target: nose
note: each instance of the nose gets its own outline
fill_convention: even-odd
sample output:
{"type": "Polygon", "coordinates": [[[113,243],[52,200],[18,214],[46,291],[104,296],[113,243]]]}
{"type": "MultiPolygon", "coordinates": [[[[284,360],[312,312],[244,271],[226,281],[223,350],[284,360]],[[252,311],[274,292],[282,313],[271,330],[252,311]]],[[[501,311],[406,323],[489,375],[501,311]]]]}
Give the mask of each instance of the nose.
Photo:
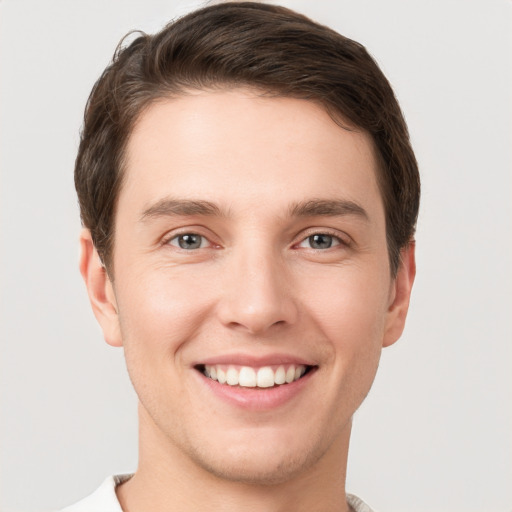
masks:
{"type": "Polygon", "coordinates": [[[283,261],[272,249],[260,250],[252,243],[245,249],[234,250],[229,262],[229,268],[223,280],[218,312],[221,322],[228,327],[240,329],[252,334],[266,334],[272,327],[290,325],[296,322],[298,315],[297,305],[294,299],[291,283],[283,261]]]}

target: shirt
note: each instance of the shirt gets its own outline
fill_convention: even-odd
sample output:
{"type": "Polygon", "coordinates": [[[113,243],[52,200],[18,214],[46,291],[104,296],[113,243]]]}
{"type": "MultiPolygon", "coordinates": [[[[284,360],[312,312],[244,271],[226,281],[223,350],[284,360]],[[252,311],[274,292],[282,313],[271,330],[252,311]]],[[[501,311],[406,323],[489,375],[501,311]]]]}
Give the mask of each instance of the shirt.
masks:
{"type": "MultiPolygon", "coordinates": [[[[133,475],[129,474],[123,475],[116,475],[108,477],[97,490],[87,497],[71,506],[64,508],[59,512],[123,512],[118,500],[115,490],[116,486],[128,480],[133,475]]],[[[347,494],[347,502],[354,512],[375,512],[369,506],[356,496],[351,494],[347,494]]]]}

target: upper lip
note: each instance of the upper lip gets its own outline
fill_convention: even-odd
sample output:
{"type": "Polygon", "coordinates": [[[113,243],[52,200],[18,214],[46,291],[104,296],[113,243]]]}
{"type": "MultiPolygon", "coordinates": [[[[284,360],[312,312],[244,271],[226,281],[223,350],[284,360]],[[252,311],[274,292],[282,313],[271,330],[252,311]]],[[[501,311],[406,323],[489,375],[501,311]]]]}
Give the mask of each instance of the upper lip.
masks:
{"type": "Polygon", "coordinates": [[[277,353],[263,356],[237,353],[233,354],[225,354],[217,356],[212,356],[195,362],[192,366],[207,365],[228,365],[230,364],[239,366],[260,367],[278,365],[295,364],[293,365],[315,366],[315,363],[310,360],[300,357],[294,355],[277,353]]]}

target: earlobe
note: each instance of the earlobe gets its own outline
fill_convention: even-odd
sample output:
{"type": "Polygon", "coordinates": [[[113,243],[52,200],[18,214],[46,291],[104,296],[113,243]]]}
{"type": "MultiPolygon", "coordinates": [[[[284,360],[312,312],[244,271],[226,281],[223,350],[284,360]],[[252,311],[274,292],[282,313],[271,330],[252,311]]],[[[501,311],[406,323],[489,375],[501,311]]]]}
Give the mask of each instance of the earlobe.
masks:
{"type": "Polygon", "coordinates": [[[415,253],[415,242],[413,241],[400,251],[400,262],[398,270],[392,286],[393,290],[392,299],[387,313],[386,326],[383,342],[383,348],[389,346],[396,342],[400,337],[403,331],[408,310],[412,288],[416,272],[415,253]]]}
{"type": "Polygon", "coordinates": [[[106,342],[113,346],[122,346],[122,341],[120,330],[116,301],[113,286],[106,270],[102,263],[91,237],[90,231],[87,228],[81,231],[80,240],[80,271],[86,285],[93,312],[102,329],[104,336],[106,342]]]}

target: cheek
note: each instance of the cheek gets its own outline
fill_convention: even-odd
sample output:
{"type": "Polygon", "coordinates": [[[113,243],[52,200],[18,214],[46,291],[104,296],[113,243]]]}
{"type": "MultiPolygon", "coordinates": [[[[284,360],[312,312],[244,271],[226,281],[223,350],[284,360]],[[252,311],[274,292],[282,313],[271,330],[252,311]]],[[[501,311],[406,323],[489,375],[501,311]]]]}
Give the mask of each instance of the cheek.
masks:
{"type": "Polygon", "coordinates": [[[147,357],[165,352],[171,357],[179,350],[180,346],[195,336],[211,303],[211,288],[206,286],[203,277],[188,271],[183,273],[173,272],[150,272],[122,281],[127,284],[120,292],[118,301],[121,329],[125,351],[131,349],[147,353],[147,357]]]}
{"type": "Polygon", "coordinates": [[[318,273],[302,280],[300,295],[303,299],[303,303],[330,339],[349,344],[357,341],[361,344],[376,340],[382,341],[382,339],[389,299],[389,281],[382,278],[382,272],[371,272],[366,268],[357,268],[353,266],[349,268],[332,269],[328,272],[318,273]]]}
{"type": "Polygon", "coordinates": [[[305,307],[326,341],[329,349],[328,364],[335,370],[331,372],[331,378],[336,380],[332,388],[351,393],[353,402],[360,402],[368,391],[374,378],[380,358],[385,329],[389,296],[389,281],[380,277],[382,273],[372,273],[365,269],[351,268],[349,273],[341,270],[323,278],[317,275],[314,283],[308,283],[308,302],[305,307]]]}
{"type": "Polygon", "coordinates": [[[152,411],[158,415],[169,401],[168,390],[175,387],[188,368],[182,361],[182,347],[198,336],[198,331],[204,327],[202,320],[206,317],[211,298],[206,288],[201,285],[201,279],[194,279],[189,276],[180,276],[175,272],[150,272],[122,280],[125,285],[119,292],[118,308],[120,325],[127,368],[131,380],[140,400],[148,411],[152,411]]]}

